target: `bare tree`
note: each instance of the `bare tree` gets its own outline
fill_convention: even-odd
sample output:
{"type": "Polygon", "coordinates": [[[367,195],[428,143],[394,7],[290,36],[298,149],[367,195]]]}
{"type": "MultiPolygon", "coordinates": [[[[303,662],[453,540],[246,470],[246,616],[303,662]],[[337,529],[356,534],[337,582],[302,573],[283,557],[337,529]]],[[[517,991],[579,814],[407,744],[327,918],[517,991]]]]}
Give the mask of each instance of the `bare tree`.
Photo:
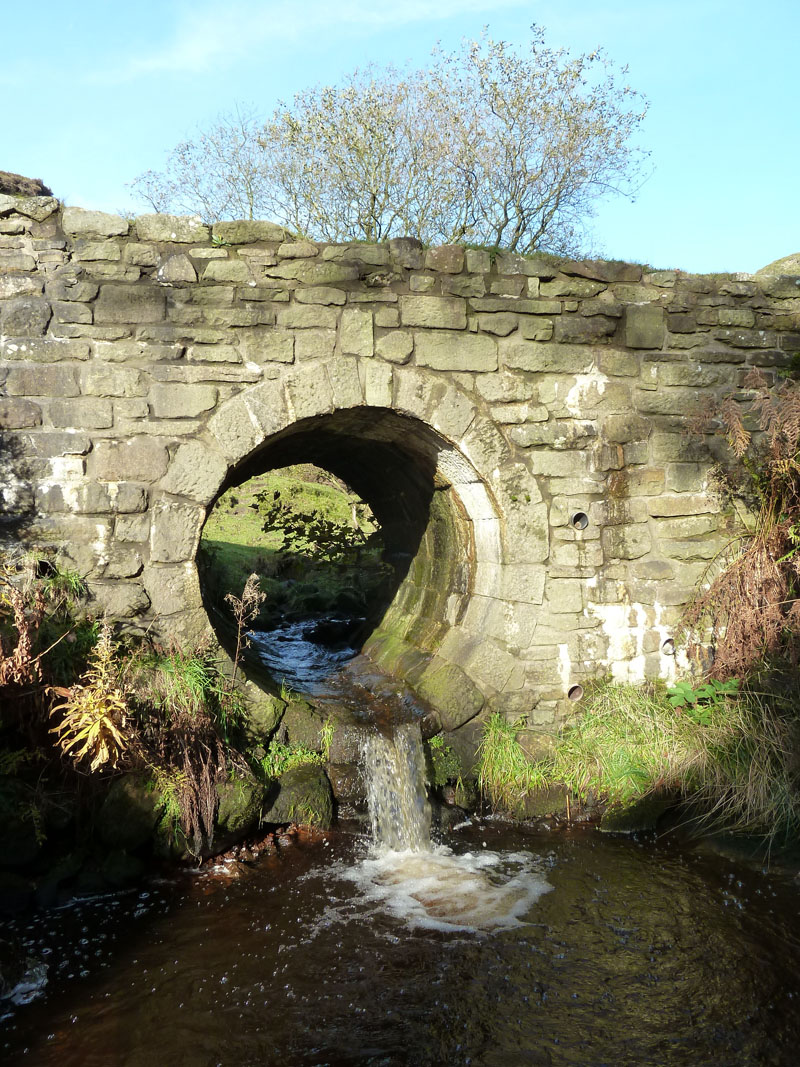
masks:
{"type": "Polygon", "coordinates": [[[484,35],[451,53],[436,50],[426,69],[398,71],[395,67],[358,69],[338,86],[315,87],[296,94],[291,105],[281,103],[261,128],[249,112],[233,133],[230,119],[222,120],[198,141],[178,145],[164,174],[149,172],[134,183],[153,206],[197,210],[206,217],[229,217],[246,207],[246,218],[259,211],[303,235],[332,241],[369,240],[412,234],[426,243],[472,242],[527,252],[537,249],[573,254],[581,250],[596,200],[611,193],[634,195],[645,156],[631,142],[648,109],[645,100],[625,83],[626,68],[616,70],[600,50],[573,58],[563,49],[546,48],[543,31],[534,25],[530,42],[524,52],[484,35]]]}
{"type": "Polygon", "coordinates": [[[168,156],[165,169],[159,172],[150,170],[138,176],[131,184],[136,193],[157,212],[197,213],[208,222],[227,218],[267,218],[273,211],[271,184],[265,168],[266,158],[258,139],[263,122],[252,107],[237,105],[232,112],[221,114],[209,128],[199,131],[196,138],[179,143],[168,156]]]}

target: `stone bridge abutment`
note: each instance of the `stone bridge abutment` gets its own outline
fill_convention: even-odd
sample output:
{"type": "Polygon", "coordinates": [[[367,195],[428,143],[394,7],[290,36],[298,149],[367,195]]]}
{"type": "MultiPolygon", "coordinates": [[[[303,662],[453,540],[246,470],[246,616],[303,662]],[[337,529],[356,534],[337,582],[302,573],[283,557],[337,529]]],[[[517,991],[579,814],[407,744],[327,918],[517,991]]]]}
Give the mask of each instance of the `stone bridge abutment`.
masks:
{"type": "Polygon", "coordinates": [[[266,222],[216,223],[159,215],[130,219],[62,206],[52,198],[0,197],[0,429],[4,459],[0,490],[6,543],[53,549],[86,577],[98,611],[186,640],[208,630],[195,561],[202,524],[221,491],[257,472],[291,463],[311,461],[342,477],[372,506],[396,555],[407,559],[402,583],[367,644],[369,654],[410,681],[452,728],[488,707],[545,728],[565,712],[568,689],[602,673],[629,680],[671,675],[675,661],[666,645],[699,577],[729,537],[731,520],[709,489],[709,470],[725,451],[718,436],[690,433],[691,415],[724,395],[746,398],[745,377],[754,366],[773,376],[800,348],[800,289],[795,276],[694,276],[618,263],[558,260],[452,247],[425,249],[409,238],[378,245],[322,245],[297,240],[266,222]]]}

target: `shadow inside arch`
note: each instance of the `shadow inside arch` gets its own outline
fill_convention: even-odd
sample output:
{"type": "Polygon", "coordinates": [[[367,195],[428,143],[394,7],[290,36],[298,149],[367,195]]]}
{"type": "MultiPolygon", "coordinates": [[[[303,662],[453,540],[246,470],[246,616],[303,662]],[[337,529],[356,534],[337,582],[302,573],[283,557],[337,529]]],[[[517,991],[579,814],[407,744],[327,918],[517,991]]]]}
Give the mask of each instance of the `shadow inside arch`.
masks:
{"type": "MultiPolygon", "coordinates": [[[[304,418],[269,438],[245,460],[231,470],[218,495],[268,471],[308,462],[339,477],[369,505],[381,527],[385,560],[390,566],[390,578],[368,605],[365,618],[353,640],[359,649],[379,632],[382,641],[407,650],[406,662],[413,662],[421,673],[450,627],[459,623],[465,611],[474,582],[475,544],[471,518],[454,484],[452,470],[469,466],[442,436],[420,420],[382,408],[359,407],[304,418]]],[[[223,644],[229,646],[232,638],[210,601],[206,585],[201,579],[206,609],[223,644]]],[[[468,477],[478,480],[473,471],[468,477]]]]}

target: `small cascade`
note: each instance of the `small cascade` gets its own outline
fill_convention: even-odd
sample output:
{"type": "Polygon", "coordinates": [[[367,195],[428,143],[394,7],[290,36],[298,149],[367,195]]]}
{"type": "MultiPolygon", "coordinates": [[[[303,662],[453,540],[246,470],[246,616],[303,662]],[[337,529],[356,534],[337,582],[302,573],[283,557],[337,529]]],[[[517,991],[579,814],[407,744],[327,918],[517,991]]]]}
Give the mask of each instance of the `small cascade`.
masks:
{"type": "Polygon", "coordinates": [[[375,728],[364,734],[361,748],[374,847],[372,853],[342,875],[358,884],[365,899],[413,926],[444,931],[479,932],[519,926],[540,896],[551,888],[533,856],[523,853],[503,856],[487,851],[457,855],[442,845],[433,848],[430,838],[431,814],[426,792],[424,752],[419,724],[405,722],[382,730],[375,728]]]}
{"type": "Polygon", "coordinates": [[[431,848],[430,837],[431,814],[425,787],[425,760],[419,724],[403,723],[395,726],[390,736],[375,729],[365,734],[362,744],[362,758],[367,788],[367,798],[372,827],[373,840],[379,849],[399,851],[429,852],[431,848]]]}

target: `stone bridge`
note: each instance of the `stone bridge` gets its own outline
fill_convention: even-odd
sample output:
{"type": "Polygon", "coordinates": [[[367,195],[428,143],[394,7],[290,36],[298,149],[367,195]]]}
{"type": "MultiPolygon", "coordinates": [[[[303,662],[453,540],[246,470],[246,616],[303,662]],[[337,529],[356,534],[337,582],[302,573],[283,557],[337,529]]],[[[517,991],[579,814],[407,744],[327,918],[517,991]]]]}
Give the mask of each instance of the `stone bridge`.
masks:
{"type": "Polygon", "coordinates": [[[673,674],[672,638],[682,606],[729,535],[731,520],[709,491],[709,468],[726,453],[720,437],[690,433],[690,414],[718,397],[739,392],[752,366],[772,374],[800,349],[800,279],[779,274],[702,277],[620,263],[560,260],[449,246],[425,250],[411,238],[380,244],[322,245],[296,240],[269,222],[220,222],[209,228],[195,219],[149,214],[135,220],[63,206],[55,199],[0,196],[0,418],[4,462],[0,488],[5,542],[53,548],[86,577],[97,611],[189,641],[210,628],[194,560],[207,512],[223,490],[269,468],[309,460],[342,477],[374,508],[396,557],[408,561],[395,598],[366,644],[373,658],[408,680],[452,728],[484,709],[499,710],[545,728],[565,712],[585,679],[608,673],[623,681],[673,674]]]}

